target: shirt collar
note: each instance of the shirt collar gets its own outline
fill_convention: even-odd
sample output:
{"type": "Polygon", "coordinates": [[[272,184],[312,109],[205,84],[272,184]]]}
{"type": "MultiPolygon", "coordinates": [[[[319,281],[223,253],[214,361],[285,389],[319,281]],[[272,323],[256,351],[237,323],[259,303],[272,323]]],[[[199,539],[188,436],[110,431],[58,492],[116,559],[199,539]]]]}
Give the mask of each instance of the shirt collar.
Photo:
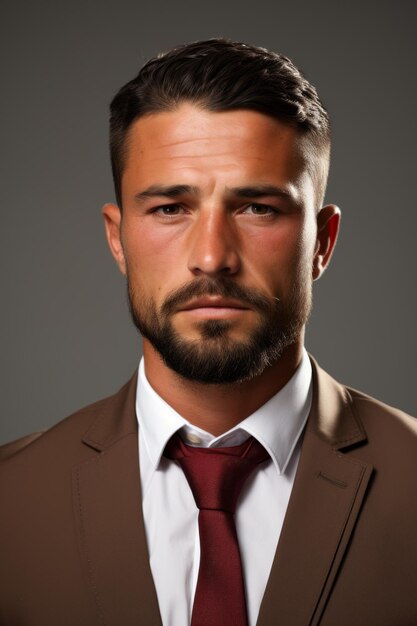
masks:
{"type": "Polygon", "coordinates": [[[281,390],[257,410],[233,428],[219,437],[215,437],[209,433],[191,424],[180,415],[155,392],[146,377],[143,357],[140,361],[136,400],[136,410],[141,434],[152,465],[156,470],[160,462],[165,446],[174,433],[181,429],[187,444],[208,447],[217,447],[238,445],[251,435],[257,439],[269,453],[279,474],[284,473],[310,412],[312,397],[312,373],[311,364],[307,353],[304,348],[302,360],[293,376],[281,390]]]}

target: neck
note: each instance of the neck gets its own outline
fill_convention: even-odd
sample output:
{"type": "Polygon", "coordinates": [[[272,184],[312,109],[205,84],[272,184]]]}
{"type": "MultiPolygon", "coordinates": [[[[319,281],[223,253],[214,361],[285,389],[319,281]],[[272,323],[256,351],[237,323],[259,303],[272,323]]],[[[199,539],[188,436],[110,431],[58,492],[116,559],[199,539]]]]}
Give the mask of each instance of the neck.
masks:
{"type": "Polygon", "coordinates": [[[213,385],[187,380],[166,366],[159,354],[144,338],[143,347],[146,376],[153,389],[179,414],[192,424],[216,436],[223,434],[239,423],[255,411],[286,385],[295,372],[302,359],[303,336],[298,342],[285,349],[279,359],[268,367],[259,375],[250,380],[239,383],[213,385]]]}

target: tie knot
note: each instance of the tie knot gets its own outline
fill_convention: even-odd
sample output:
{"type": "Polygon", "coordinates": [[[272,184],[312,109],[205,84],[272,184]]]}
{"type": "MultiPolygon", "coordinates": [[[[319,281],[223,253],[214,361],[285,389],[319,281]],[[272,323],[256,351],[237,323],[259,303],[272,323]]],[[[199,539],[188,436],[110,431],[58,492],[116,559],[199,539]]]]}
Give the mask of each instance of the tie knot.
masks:
{"type": "Polygon", "coordinates": [[[261,444],[252,437],[239,446],[219,448],[199,448],[186,445],[176,433],[168,443],[165,449],[165,456],[178,461],[183,470],[193,494],[197,507],[201,509],[219,510],[233,514],[243,485],[256,466],[269,458],[268,454],[261,444]]]}

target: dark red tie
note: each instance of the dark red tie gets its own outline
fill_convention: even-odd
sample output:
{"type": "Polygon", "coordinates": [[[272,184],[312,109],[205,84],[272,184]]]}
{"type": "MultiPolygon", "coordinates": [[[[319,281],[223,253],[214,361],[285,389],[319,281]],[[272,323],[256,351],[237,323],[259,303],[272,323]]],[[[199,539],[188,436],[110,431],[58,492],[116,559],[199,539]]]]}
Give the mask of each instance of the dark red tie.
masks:
{"type": "Polygon", "coordinates": [[[258,464],[270,458],[265,449],[252,437],[239,446],[220,448],[202,448],[187,446],[176,433],[165,448],[165,456],[178,461],[187,479],[199,510],[200,564],[192,615],[191,626],[247,626],[247,613],[241,560],[234,519],[235,509],[243,484],[258,464]]]}

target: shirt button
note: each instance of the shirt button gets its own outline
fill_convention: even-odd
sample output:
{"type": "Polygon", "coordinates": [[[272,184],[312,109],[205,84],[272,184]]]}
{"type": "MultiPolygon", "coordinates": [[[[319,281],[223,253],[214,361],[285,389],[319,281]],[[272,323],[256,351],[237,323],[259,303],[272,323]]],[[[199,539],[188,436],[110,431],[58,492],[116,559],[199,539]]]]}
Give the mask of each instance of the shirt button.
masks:
{"type": "Polygon", "coordinates": [[[198,445],[201,443],[201,439],[199,435],[198,434],[193,432],[189,432],[188,434],[187,432],[187,440],[192,444],[198,445]]]}

